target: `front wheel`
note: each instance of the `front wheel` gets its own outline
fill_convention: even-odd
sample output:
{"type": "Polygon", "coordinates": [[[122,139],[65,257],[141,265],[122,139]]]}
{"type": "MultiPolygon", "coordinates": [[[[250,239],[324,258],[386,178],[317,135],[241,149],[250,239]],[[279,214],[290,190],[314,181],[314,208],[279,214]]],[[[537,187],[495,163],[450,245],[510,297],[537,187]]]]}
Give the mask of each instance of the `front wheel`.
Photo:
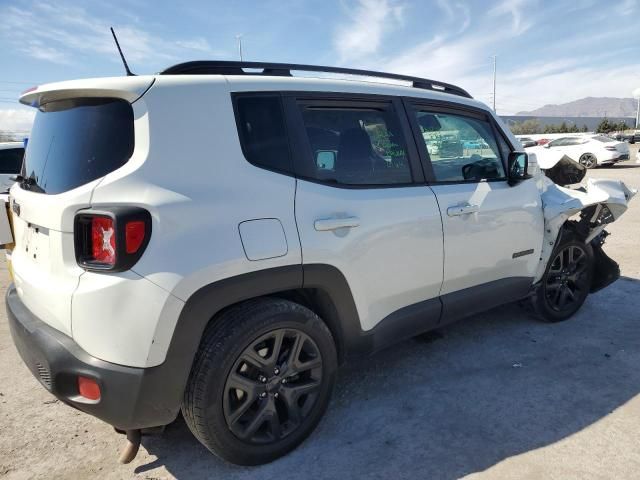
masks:
{"type": "Polygon", "coordinates": [[[326,409],[334,382],[337,365],[337,354],[331,333],[319,317],[307,308],[289,301],[275,298],[263,298],[249,301],[225,311],[206,331],[194,364],[185,395],[182,410],[187,424],[194,435],[211,451],[227,461],[242,465],[255,465],[269,462],[291,451],[312,432],[326,409]]]}
{"type": "Polygon", "coordinates": [[[592,246],[574,238],[567,241],[562,242],[553,253],[544,275],[537,288],[533,300],[534,307],[539,317],[548,322],[559,322],[567,319],[577,312],[587,298],[590,289],[593,272],[594,259],[592,246]]]}
{"type": "Polygon", "coordinates": [[[597,159],[595,155],[591,153],[585,153],[580,157],[579,162],[581,164],[587,169],[591,169],[597,166],[597,159]]]}

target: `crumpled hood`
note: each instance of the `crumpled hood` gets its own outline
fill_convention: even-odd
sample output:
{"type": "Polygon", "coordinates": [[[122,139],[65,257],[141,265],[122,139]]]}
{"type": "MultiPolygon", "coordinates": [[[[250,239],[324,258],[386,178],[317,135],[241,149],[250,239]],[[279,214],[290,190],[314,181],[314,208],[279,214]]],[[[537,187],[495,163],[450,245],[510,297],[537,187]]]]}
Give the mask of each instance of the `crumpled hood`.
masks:
{"type": "Polygon", "coordinates": [[[529,156],[534,155],[539,168],[544,171],[545,175],[558,185],[568,185],[580,183],[586,175],[587,169],[576,160],[563,153],[556,150],[550,150],[543,147],[534,147],[528,150],[529,156]]]}

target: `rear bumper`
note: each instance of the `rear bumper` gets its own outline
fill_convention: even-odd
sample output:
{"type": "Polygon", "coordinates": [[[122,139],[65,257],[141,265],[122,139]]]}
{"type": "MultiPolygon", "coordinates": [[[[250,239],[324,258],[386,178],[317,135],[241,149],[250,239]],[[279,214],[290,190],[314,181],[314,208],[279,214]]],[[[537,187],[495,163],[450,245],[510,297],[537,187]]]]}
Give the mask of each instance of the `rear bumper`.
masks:
{"type": "Polygon", "coordinates": [[[612,158],[604,159],[599,163],[602,164],[613,164],[621,161],[625,161],[630,159],[630,155],[628,154],[620,154],[612,158]]]}
{"type": "Polygon", "coordinates": [[[79,347],[71,338],[46,324],[35,316],[21,301],[14,286],[10,285],[6,295],[6,309],[13,340],[20,355],[27,366],[44,387],[63,402],[100,419],[122,430],[154,427],[168,424],[176,418],[182,398],[182,388],[173,385],[170,365],[147,368],[127,367],[103,361],[93,357],[79,347]],[[100,386],[101,398],[97,401],[91,401],[79,396],[77,386],[77,375],[94,378],[100,386]]]}

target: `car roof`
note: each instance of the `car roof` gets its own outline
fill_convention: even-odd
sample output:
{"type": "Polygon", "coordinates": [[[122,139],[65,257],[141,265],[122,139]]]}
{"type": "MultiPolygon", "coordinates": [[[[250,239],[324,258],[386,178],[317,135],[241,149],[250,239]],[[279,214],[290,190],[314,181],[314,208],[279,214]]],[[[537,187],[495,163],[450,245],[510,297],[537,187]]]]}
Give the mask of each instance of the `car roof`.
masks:
{"type": "Polygon", "coordinates": [[[203,61],[194,61],[178,64],[161,71],[159,75],[212,75],[210,74],[273,77],[291,77],[293,71],[300,72],[310,72],[324,74],[337,74],[408,82],[414,88],[437,91],[468,98],[472,98],[468,92],[458,86],[444,82],[413,76],[384,72],[349,68],[301,64],[231,61],[216,61],[207,60],[203,61]]]}
{"type": "Polygon", "coordinates": [[[5,149],[20,148],[24,148],[24,146],[23,142],[0,142],[0,149],[5,149]]]}
{"type": "Polygon", "coordinates": [[[464,105],[483,110],[493,117],[493,113],[487,105],[474,99],[462,88],[447,83],[411,76],[334,67],[321,67],[293,64],[278,64],[250,62],[222,62],[202,61],[176,65],[155,75],[127,76],[73,80],[41,85],[25,92],[20,98],[21,103],[34,106],[54,100],[76,96],[117,96],[132,102],[140,98],[151,87],[182,87],[205,83],[227,83],[231,92],[261,91],[329,92],[345,94],[380,95],[442,101],[464,105]],[[302,71],[304,77],[297,74],[298,70],[302,71]]]}

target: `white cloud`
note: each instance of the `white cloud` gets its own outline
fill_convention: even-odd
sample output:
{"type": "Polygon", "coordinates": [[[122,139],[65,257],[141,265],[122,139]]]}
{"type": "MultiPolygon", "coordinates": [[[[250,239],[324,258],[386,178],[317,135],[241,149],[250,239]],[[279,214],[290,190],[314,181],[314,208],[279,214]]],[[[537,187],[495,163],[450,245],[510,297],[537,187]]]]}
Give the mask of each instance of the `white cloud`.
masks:
{"type": "Polygon", "coordinates": [[[0,131],[20,133],[21,134],[27,134],[30,132],[35,114],[35,109],[19,108],[15,109],[0,109],[0,131]]]}
{"type": "Polygon", "coordinates": [[[398,26],[402,25],[404,5],[394,4],[389,0],[359,0],[356,8],[346,11],[350,21],[338,27],[334,40],[334,45],[339,55],[341,63],[353,61],[366,56],[376,54],[383,38],[384,34],[388,33],[398,26]]]}
{"type": "Polygon", "coordinates": [[[636,0],[624,0],[620,6],[618,10],[621,15],[629,15],[633,14],[636,9],[638,5],[636,0]]]}
{"type": "MultiPolygon", "coordinates": [[[[401,52],[393,52],[384,57],[381,52],[361,58],[362,64],[388,71],[426,77],[458,85],[467,90],[476,98],[487,103],[492,101],[492,54],[498,53],[497,109],[500,114],[511,114],[536,108],[549,103],[563,103],[587,96],[609,96],[630,97],[633,89],[640,86],[640,66],[631,55],[627,56],[628,61],[614,62],[621,50],[593,50],[594,38],[584,39],[575,38],[571,32],[560,32],[557,41],[546,47],[544,59],[532,61],[525,56],[521,59],[514,58],[508,47],[515,37],[531,33],[533,37],[543,25],[541,15],[524,13],[534,5],[524,0],[507,0],[492,8],[486,15],[473,17],[473,24],[465,3],[438,1],[442,16],[439,29],[432,32],[430,37],[401,52]],[[569,44],[574,50],[566,50],[569,44]]],[[[622,29],[593,34],[613,38],[627,33],[622,29]]],[[[537,52],[532,44],[534,56],[537,52]]],[[[556,15],[564,14],[560,10],[556,15]]]]}
{"type": "Polygon", "coordinates": [[[447,22],[457,24],[458,28],[456,34],[461,34],[471,25],[471,15],[469,7],[465,4],[461,2],[452,2],[449,0],[437,0],[437,5],[445,14],[447,22]]]}
{"type": "MultiPolygon", "coordinates": [[[[0,39],[30,57],[60,64],[80,63],[82,59],[80,55],[98,54],[119,61],[113,40],[109,30],[110,24],[92,15],[83,8],[66,5],[50,5],[45,3],[35,2],[28,8],[18,8],[10,5],[0,9],[0,39]]],[[[176,60],[194,52],[215,56],[221,53],[214,51],[205,38],[200,37],[172,40],[151,33],[136,25],[126,24],[114,26],[126,57],[132,62],[144,62],[150,60],[176,60]]],[[[136,18],[123,16],[132,21],[136,18]]]]}
{"type": "Polygon", "coordinates": [[[488,11],[489,16],[497,16],[510,15],[512,18],[512,32],[517,35],[520,35],[529,29],[534,23],[527,19],[527,14],[532,11],[534,7],[531,0],[503,0],[502,2],[488,11]]]}

